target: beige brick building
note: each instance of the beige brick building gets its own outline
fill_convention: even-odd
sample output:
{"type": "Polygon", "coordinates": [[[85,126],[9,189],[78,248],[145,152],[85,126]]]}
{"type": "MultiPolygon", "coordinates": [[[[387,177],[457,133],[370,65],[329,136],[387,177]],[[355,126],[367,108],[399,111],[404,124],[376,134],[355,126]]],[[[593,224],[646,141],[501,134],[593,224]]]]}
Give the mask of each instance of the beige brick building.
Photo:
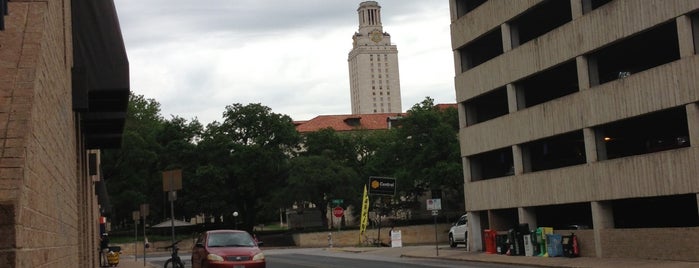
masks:
{"type": "Polygon", "coordinates": [[[120,146],[129,92],[128,63],[114,6],[112,1],[14,0],[8,3],[8,14],[3,17],[4,28],[0,33],[0,238],[0,267],[97,267],[97,259],[100,212],[108,212],[103,203],[99,204],[96,189],[100,189],[99,149],[120,146]]]}
{"type": "Polygon", "coordinates": [[[470,250],[483,250],[483,229],[502,231],[520,227],[554,227],[559,234],[575,233],[580,236],[582,256],[643,258],[699,261],[697,242],[699,238],[699,54],[699,1],[693,0],[527,0],[450,0],[452,45],[455,58],[455,84],[461,127],[460,136],[464,170],[465,205],[470,218],[470,250]],[[572,225],[582,226],[585,230],[572,230],[572,225]]]}
{"type": "Polygon", "coordinates": [[[384,32],[381,19],[381,6],[375,1],[366,1],[361,3],[358,9],[359,29],[353,36],[353,47],[348,56],[352,114],[401,113],[402,111],[397,49],[396,45],[392,44],[388,33],[384,32]]]}

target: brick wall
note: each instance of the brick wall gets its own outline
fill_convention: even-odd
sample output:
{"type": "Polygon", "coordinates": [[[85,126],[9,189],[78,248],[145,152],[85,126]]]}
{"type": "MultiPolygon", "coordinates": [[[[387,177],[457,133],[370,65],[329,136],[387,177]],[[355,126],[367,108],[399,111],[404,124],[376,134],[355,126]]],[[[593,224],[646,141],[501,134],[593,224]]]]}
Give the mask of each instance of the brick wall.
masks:
{"type": "Polygon", "coordinates": [[[699,239],[699,227],[692,227],[690,228],[653,228],[631,229],[609,229],[601,230],[601,242],[603,257],[617,257],[668,260],[687,261],[699,261],[699,246],[697,246],[699,239]]]}
{"type": "Polygon", "coordinates": [[[9,2],[9,14],[6,18],[6,30],[0,33],[0,140],[0,232],[3,238],[0,244],[0,267],[94,267],[97,263],[92,254],[80,257],[80,248],[96,248],[96,241],[92,234],[79,232],[81,226],[96,225],[96,220],[93,189],[84,172],[84,151],[79,142],[79,136],[76,132],[75,115],[72,110],[72,98],[70,69],[72,65],[72,44],[70,28],[70,0],[20,1],[9,2]],[[95,218],[95,223],[89,223],[91,218],[95,218]]]}

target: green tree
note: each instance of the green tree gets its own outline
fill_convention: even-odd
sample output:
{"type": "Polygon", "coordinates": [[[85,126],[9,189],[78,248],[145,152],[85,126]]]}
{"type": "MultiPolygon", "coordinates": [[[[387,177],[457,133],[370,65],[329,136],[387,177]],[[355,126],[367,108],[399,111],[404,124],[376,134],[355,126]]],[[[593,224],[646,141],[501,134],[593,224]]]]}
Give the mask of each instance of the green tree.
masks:
{"type": "Polygon", "coordinates": [[[288,205],[293,203],[300,204],[305,201],[315,204],[321,215],[323,226],[328,226],[326,214],[329,203],[332,199],[350,199],[359,193],[358,184],[358,178],[356,174],[352,169],[342,165],[336,161],[324,156],[312,155],[314,156],[301,156],[293,158],[290,173],[286,185],[282,192],[287,199],[288,205]]]}
{"type": "Polygon", "coordinates": [[[188,195],[193,197],[185,200],[185,207],[190,211],[198,215],[202,215],[206,218],[218,219],[222,216],[232,215],[233,209],[230,204],[234,201],[231,197],[231,193],[235,190],[232,183],[233,179],[229,175],[229,165],[233,163],[231,155],[231,145],[226,136],[222,134],[220,123],[215,121],[207,125],[208,126],[202,131],[201,139],[197,142],[196,153],[198,160],[194,161],[199,165],[192,169],[193,173],[189,179],[188,195]]]}
{"type": "MultiPolygon", "coordinates": [[[[195,192],[199,185],[193,183],[198,167],[204,163],[200,161],[200,152],[197,147],[197,143],[201,138],[203,127],[199,121],[195,119],[189,121],[181,117],[173,116],[170,120],[164,121],[158,136],[157,142],[161,145],[161,150],[159,156],[159,170],[155,172],[162,174],[163,171],[178,169],[182,171],[182,184],[183,188],[177,191],[177,199],[174,203],[175,217],[192,217],[200,212],[188,205],[198,199],[198,197],[195,192]]],[[[161,197],[159,205],[162,204],[165,208],[169,208],[169,200],[166,192],[162,191],[152,194],[161,197]]],[[[164,209],[163,218],[170,218],[169,209],[164,209]]],[[[162,186],[162,178],[160,183],[162,186]]]]}
{"type": "Polygon", "coordinates": [[[463,201],[463,179],[458,136],[458,113],[454,107],[442,108],[435,105],[433,99],[427,97],[422,102],[414,105],[401,120],[399,126],[395,128],[381,140],[382,145],[376,149],[371,163],[367,165],[375,171],[390,174],[397,179],[397,186],[402,196],[417,205],[417,199],[427,191],[438,191],[448,198],[444,203],[461,205],[463,201]]]}
{"type": "MultiPolygon", "coordinates": [[[[158,188],[160,180],[156,173],[158,169],[159,157],[161,149],[160,145],[157,141],[158,134],[162,128],[164,121],[160,114],[160,104],[152,99],[147,99],[140,95],[131,94],[129,98],[127,117],[125,121],[122,146],[118,149],[107,149],[102,152],[102,173],[106,183],[112,206],[112,221],[116,226],[128,223],[131,219],[131,212],[138,209],[140,204],[154,202],[150,194],[156,189],[162,189],[162,187],[158,188]]],[[[158,214],[160,208],[151,206],[151,215],[158,214]]]]}
{"type": "Polygon", "coordinates": [[[265,199],[269,198],[274,191],[279,189],[288,175],[289,159],[298,149],[299,135],[294,127],[293,122],[289,116],[272,113],[271,109],[260,104],[234,104],[226,107],[223,122],[218,129],[218,133],[225,141],[230,153],[230,161],[226,169],[228,174],[227,179],[230,186],[233,207],[240,213],[246,228],[251,228],[255,223],[257,214],[265,199]]]}

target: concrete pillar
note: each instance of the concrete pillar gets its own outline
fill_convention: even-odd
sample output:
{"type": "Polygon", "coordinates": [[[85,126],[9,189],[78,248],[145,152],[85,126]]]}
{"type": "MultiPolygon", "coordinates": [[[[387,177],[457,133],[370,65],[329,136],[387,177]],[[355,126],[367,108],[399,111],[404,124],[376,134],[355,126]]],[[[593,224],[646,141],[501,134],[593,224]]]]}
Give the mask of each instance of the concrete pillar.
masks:
{"type": "Polygon", "coordinates": [[[513,113],[517,111],[521,108],[525,108],[525,99],[524,95],[522,91],[518,90],[514,84],[510,84],[506,85],[508,105],[508,109],[509,113],[513,113]]]}
{"type": "Polygon", "coordinates": [[[519,209],[518,207],[518,212],[519,220],[521,224],[528,224],[530,229],[537,227],[536,212],[536,211],[535,207],[520,207],[519,209]]]}
{"type": "MultiPolygon", "coordinates": [[[[513,145],[512,147],[513,157],[514,171],[514,175],[520,175],[524,173],[524,162],[522,150],[522,146],[520,145],[513,145]]],[[[528,158],[527,161],[528,163],[528,158]]]]}
{"type": "MultiPolygon", "coordinates": [[[[517,34],[513,34],[513,26],[512,28],[510,24],[505,23],[501,25],[501,32],[503,44],[503,52],[506,52],[511,51],[516,40],[517,45],[519,43],[518,41],[517,34]]],[[[516,33],[516,29],[514,29],[514,33],[516,33]]]]}
{"type": "Polygon", "coordinates": [[[462,164],[464,168],[464,187],[468,183],[475,181],[481,180],[483,176],[482,173],[481,165],[478,163],[481,161],[472,161],[467,157],[463,157],[462,160],[462,164]]]}
{"type": "Polygon", "coordinates": [[[468,126],[467,122],[469,122],[468,117],[466,117],[470,114],[466,111],[467,107],[466,108],[464,102],[459,102],[461,103],[458,103],[457,107],[459,122],[459,128],[464,128],[468,126]]]}
{"type": "Polygon", "coordinates": [[[468,212],[468,244],[467,246],[468,250],[474,252],[483,251],[483,231],[481,222],[480,213],[474,212],[468,212]]]}
{"type": "MultiPolygon", "coordinates": [[[[587,61],[587,66],[586,70],[588,74],[587,84],[587,88],[593,87],[598,85],[600,84],[598,67],[597,64],[597,59],[594,57],[592,57],[587,56],[583,58],[587,61]]],[[[580,86],[581,90],[582,88],[582,83],[580,86]]],[[[580,81],[583,78],[579,78],[580,81]]]]}
{"type": "Polygon", "coordinates": [[[604,229],[614,229],[613,209],[610,202],[595,201],[591,203],[591,208],[594,231],[595,245],[594,245],[596,257],[603,257],[601,237],[600,231],[604,229]]]}
{"type": "Polygon", "coordinates": [[[472,105],[468,105],[462,102],[463,105],[459,105],[463,107],[464,107],[464,114],[465,118],[464,122],[466,126],[468,126],[473,125],[477,123],[477,113],[476,109],[472,105]]]}
{"type": "Polygon", "coordinates": [[[583,56],[577,56],[576,59],[577,71],[578,79],[579,91],[583,91],[589,89],[590,87],[590,76],[588,63],[587,59],[583,56]]]}
{"type": "Polygon", "coordinates": [[[587,163],[597,162],[598,160],[598,154],[597,150],[598,148],[597,144],[598,142],[595,134],[595,130],[591,128],[584,128],[583,131],[584,137],[585,151],[586,155],[587,163]]]}
{"type": "MultiPolygon", "coordinates": [[[[690,57],[696,53],[695,49],[695,45],[698,37],[693,34],[692,19],[689,15],[684,15],[677,18],[676,22],[678,34],[678,39],[680,54],[680,58],[690,57]]],[[[694,31],[699,31],[695,28],[694,31]]]]}
{"type": "Polygon", "coordinates": [[[583,16],[583,6],[582,1],[578,0],[570,0],[571,4],[572,20],[574,20],[582,16],[583,16]]]}
{"type": "Polygon", "coordinates": [[[686,109],[687,119],[689,134],[690,142],[691,146],[695,147],[699,146],[699,103],[691,103],[686,105],[686,109]]]}

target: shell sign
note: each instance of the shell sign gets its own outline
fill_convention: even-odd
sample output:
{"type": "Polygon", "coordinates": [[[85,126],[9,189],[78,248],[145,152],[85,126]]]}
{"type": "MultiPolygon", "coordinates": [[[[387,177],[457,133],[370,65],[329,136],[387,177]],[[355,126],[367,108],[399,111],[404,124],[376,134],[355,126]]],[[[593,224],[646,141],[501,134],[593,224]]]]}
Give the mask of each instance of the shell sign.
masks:
{"type": "Polygon", "coordinates": [[[396,185],[395,178],[381,177],[370,177],[369,186],[369,194],[374,195],[391,195],[389,196],[395,195],[396,189],[396,185]]]}

